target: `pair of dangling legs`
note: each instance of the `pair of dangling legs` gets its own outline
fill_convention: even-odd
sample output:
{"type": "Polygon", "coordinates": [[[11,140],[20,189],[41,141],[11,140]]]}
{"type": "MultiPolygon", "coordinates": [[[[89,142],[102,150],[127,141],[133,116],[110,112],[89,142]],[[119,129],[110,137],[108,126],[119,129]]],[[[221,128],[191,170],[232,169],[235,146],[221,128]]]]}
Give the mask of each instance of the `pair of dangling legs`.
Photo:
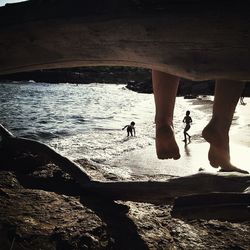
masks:
{"type": "MultiPolygon", "coordinates": [[[[222,80],[217,80],[216,83],[212,118],[202,132],[202,135],[206,141],[211,145],[208,154],[208,158],[211,166],[216,167],[220,167],[224,171],[236,171],[244,173],[247,172],[232,165],[230,161],[229,138],[229,131],[235,110],[237,104],[245,85],[242,81],[222,80]]],[[[173,123],[174,106],[180,78],[160,71],[152,70],[152,74],[153,86],[156,110],[155,118],[156,128],[156,151],[159,159],[174,159],[176,160],[180,158],[180,153],[175,138],[173,123]]]]}

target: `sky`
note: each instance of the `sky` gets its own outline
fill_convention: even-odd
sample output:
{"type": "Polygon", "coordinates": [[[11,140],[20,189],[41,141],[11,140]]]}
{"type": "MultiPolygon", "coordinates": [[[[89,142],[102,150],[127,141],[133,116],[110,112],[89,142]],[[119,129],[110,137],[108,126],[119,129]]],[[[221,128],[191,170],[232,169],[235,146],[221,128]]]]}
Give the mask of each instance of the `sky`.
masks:
{"type": "Polygon", "coordinates": [[[3,6],[7,3],[12,3],[26,1],[24,0],[0,0],[0,6],[3,6]]]}

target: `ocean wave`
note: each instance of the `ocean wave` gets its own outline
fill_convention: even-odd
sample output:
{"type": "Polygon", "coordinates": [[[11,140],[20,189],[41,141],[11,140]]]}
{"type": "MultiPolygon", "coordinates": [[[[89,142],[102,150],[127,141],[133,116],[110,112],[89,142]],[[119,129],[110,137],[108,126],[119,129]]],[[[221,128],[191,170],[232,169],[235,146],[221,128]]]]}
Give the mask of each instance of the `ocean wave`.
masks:
{"type": "Polygon", "coordinates": [[[104,120],[109,119],[107,120],[112,119],[115,117],[113,116],[109,116],[101,117],[97,116],[99,117],[95,116],[93,117],[92,118],[92,119],[99,120],[104,120]]]}
{"type": "MultiPolygon", "coordinates": [[[[41,120],[39,121],[38,122],[38,123],[43,124],[48,124],[50,122],[47,120],[41,120]]],[[[34,118],[33,119],[34,121],[34,118]]]]}
{"type": "Polygon", "coordinates": [[[47,139],[45,140],[50,139],[56,138],[56,135],[54,133],[45,131],[38,131],[35,133],[39,138],[43,139],[47,139]]]}
{"type": "MultiPolygon", "coordinates": [[[[127,152],[131,152],[135,150],[140,150],[154,144],[155,131],[154,118],[154,99],[152,94],[140,94],[127,90],[122,92],[121,85],[97,84],[81,85],[77,88],[71,88],[72,85],[66,84],[58,84],[54,85],[35,83],[37,84],[30,83],[22,85],[18,84],[4,85],[0,85],[0,101],[5,100],[5,108],[1,110],[0,117],[11,131],[16,135],[38,140],[47,143],[64,155],[73,160],[85,157],[89,159],[93,159],[98,162],[106,162],[113,158],[118,158],[127,152]],[[131,121],[135,121],[136,125],[136,137],[127,137],[127,132],[120,130],[131,121]]],[[[175,130],[177,134],[183,132],[183,125],[182,121],[187,107],[189,108],[190,103],[182,98],[177,100],[175,110],[175,130]]],[[[191,109],[195,121],[199,121],[199,125],[203,123],[208,119],[205,115],[198,110],[191,109]]],[[[195,126],[191,127],[193,133],[195,126]]]]}
{"type": "Polygon", "coordinates": [[[71,134],[71,132],[67,130],[58,130],[54,132],[54,135],[57,136],[70,136],[71,134]]]}
{"type": "Polygon", "coordinates": [[[113,128],[99,127],[95,127],[94,129],[98,131],[120,131],[120,129],[118,128],[113,128]]]}
{"type": "Polygon", "coordinates": [[[71,119],[83,122],[87,121],[86,120],[83,116],[79,115],[71,115],[67,118],[71,119]]]}

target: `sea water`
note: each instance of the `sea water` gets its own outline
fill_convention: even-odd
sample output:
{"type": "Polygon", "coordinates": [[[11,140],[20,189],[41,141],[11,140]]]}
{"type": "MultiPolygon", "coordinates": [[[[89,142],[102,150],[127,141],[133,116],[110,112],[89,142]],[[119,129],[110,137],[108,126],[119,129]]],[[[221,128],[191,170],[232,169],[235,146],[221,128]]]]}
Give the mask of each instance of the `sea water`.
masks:
{"type": "MultiPolygon", "coordinates": [[[[16,136],[34,139],[47,144],[63,155],[73,160],[80,159],[87,159],[103,166],[125,167],[127,172],[131,171],[132,165],[136,168],[133,163],[139,161],[148,149],[154,148],[155,130],[154,117],[155,111],[153,94],[147,94],[137,93],[127,89],[124,85],[94,83],[90,84],[55,84],[24,82],[22,83],[0,83],[0,122],[16,136]],[[126,130],[121,129],[130,122],[135,121],[136,137],[127,137],[126,130]]],[[[190,132],[192,136],[192,143],[197,145],[202,142],[201,133],[202,129],[211,117],[213,97],[203,97],[199,100],[186,100],[182,97],[178,97],[176,101],[174,120],[175,131],[178,142],[182,142],[184,125],[182,121],[187,110],[191,111],[193,122],[190,132]]],[[[150,162],[144,162],[144,168],[151,168],[150,162]]],[[[249,126],[250,121],[240,124],[245,127],[249,126]]],[[[177,173],[173,165],[171,174],[177,173]]]]}

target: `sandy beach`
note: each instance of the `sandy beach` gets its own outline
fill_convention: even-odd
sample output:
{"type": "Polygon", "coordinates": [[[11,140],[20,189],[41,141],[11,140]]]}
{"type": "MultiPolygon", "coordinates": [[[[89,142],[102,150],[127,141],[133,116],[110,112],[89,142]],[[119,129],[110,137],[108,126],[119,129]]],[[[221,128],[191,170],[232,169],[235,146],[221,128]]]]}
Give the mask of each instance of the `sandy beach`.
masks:
{"type": "MultiPolygon", "coordinates": [[[[195,121],[190,130],[190,134],[192,135],[191,143],[186,145],[182,140],[183,136],[181,132],[177,133],[176,139],[180,149],[181,157],[179,160],[161,160],[157,159],[154,145],[149,146],[141,150],[137,150],[124,154],[120,157],[112,162],[112,165],[121,166],[121,168],[115,168],[114,172],[119,175],[135,174],[138,175],[164,175],[183,176],[197,173],[199,171],[203,171],[215,173],[219,170],[210,166],[207,157],[209,145],[201,136],[202,129],[206,123],[197,121],[195,121]]],[[[248,171],[250,171],[250,121],[250,98],[245,98],[246,105],[242,105],[238,104],[235,113],[230,132],[230,142],[231,162],[238,167],[248,171]]],[[[187,100],[186,103],[191,109],[191,113],[194,113],[196,109],[203,112],[207,116],[207,120],[210,119],[212,108],[212,101],[205,98],[201,99],[187,100]]]]}
{"type": "MultiPolygon", "coordinates": [[[[130,174],[143,175],[164,175],[183,176],[197,173],[199,171],[204,171],[214,173],[219,170],[210,166],[207,157],[207,153],[210,146],[206,143],[191,143],[185,146],[180,147],[181,158],[177,161],[173,160],[159,160],[156,155],[154,146],[151,146],[141,152],[135,152],[128,154],[123,158],[119,160],[114,163],[116,165],[120,165],[124,164],[125,166],[129,167],[131,171],[130,174]]],[[[236,144],[232,144],[231,147],[232,154],[231,155],[231,159],[232,163],[241,168],[245,170],[250,171],[250,167],[248,163],[250,162],[250,148],[236,144]]],[[[117,170],[118,172],[121,170],[117,170]]]]}

